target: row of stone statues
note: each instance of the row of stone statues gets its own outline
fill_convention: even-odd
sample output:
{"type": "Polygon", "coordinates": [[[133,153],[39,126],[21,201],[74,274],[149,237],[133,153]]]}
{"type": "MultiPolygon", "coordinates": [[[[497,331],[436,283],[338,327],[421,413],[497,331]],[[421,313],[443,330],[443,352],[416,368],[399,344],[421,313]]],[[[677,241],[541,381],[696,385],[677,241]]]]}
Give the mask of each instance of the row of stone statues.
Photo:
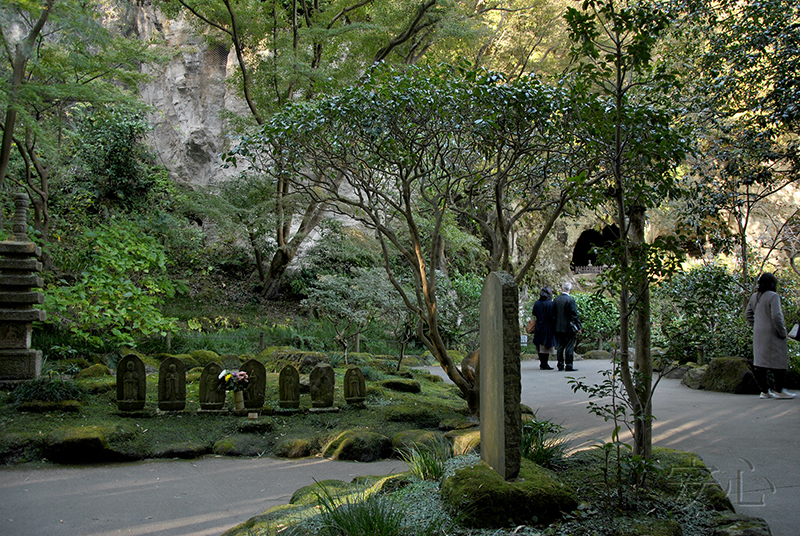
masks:
{"type": "MultiPolygon", "coordinates": [[[[136,354],[129,354],[119,360],[117,367],[117,403],[119,411],[139,411],[144,409],[146,401],[146,375],[144,363],[136,354]]],[[[186,372],[184,363],[178,358],[168,357],[160,364],[158,376],[158,408],[163,411],[183,411],[186,406],[186,372]]],[[[200,411],[223,411],[226,399],[226,392],[219,379],[223,369],[219,363],[211,362],[204,367],[200,377],[199,390],[200,411]]],[[[335,381],[334,370],[329,364],[320,363],[310,372],[309,387],[312,408],[333,408],[335,381]]],[[[264,406],[267,374],[265,366],[254,358],[241,365],[240,370],[247,374],[248,382],[242,390],[245,409],[260,409],[264,406]]],[[[285,365],[279,375],[279,407],[286,409],[297,409],[300,405],[300,379],[298,370],[293,365],[285,365]]],[[[343,386],[344,399],[350,404],[364,403],[366,393],[364,374],[359,368],[353,367],[346,370],[343,386]]]]}

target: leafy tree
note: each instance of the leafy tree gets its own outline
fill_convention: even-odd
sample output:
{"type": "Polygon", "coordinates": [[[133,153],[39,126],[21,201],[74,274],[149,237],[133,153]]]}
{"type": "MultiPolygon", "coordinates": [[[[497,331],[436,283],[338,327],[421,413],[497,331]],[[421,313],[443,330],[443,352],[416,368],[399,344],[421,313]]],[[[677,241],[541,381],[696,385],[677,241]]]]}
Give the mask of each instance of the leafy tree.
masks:
{"type": "Polygon", "coordinates": [[[684,157],[687,149],[682,133],[673,126],[676,105],[670,100],[677,95],[676,75],[653,57],[658,40],[669,30],[669,15],[655,7],[623,0],[586,0],[579,9],[568,8],[567,21],[574,44],[572,52],[574,61],[569,80],[575,98],[583,100],[584,122],[577,135],[586,140],[589,153],[597,156],[598,175],[604,179],[604,188],[594,189],[594,201],[601,206],[612,202],[614,218],[622,233],[603,262],[613,267],[606,274],[615,291],[619,292],[620,346],[619,366],[621,377],[634,417],[634,455],[650,459],[652,444],[652,374],[650,307],[650,283],[661,274],[675,269],[674,257],[663,243],[648,244],[644,239],[646,210],[675,195],[675,169],[684,157]],[[629,322],[633,318],[635,332],[635,375],[630,369],[628,348],[630,339],[629,322]]]}
{"type": "MultiPolygon", "coordinates": [[[[448,281],[440,267],[447,265],[447,236],[460,236],[450,231],[457,216],[484,223],[499,212],[500,223],[488,223],[485,228],[499,238],[488,247],[497,265],[508,266],[508,236],[523,215],[537,209],[557,214],[585,181],[585,173],[576,179],[566,172],[573,168],[559,166],[557,157],[547,161],[547,137],[563,122],[559,111],[548,96],[558,92],[526,77],[507,85],[497,73],[462,72],[450,68],[393,70],[388,68],[371,71],[362,84],[312,104],[300,104],[274,116],[271,122],[237,149],[239,155],[272,163],[264,170],[276,177],[290,176],[296,187],[331,210],[355,220],[377,234],[388,278],[417,319],[417,336],[464,394],[472,411],[477,410],[476,388],[458,369],[447,352],[448,345],[443,324],[450,295],[448,281]],[[544,162],[552,164],[552,175],[536,168],[544,162]]],[[[558,145],[566,136],[553,136],[552,154],[567,155],[571,147],[558,145]]]]}
{"type": "Polygon", "coordinates": [[[396,302],[400,299],[394,288],[386,278],[382,268],[358,269],[351,275],[322,275],[308,288],[308,296],[302,304],[309,307],[327,323],[332,325],[336,333],[335,341],[346,352],[350,350],[360,352],[360,336],[371,324],[382,317],[385,311],[396,310],[396,302]]]}
{"type": "Polygon", "coordinates": [[[582,326],[582,337],[595,337],[598,342],[598,349],[602,349],[604,340],[608,341],[617,335],[619,328],[619,319],[618,304],[603,294],[575,293],[573,296],[576,301],[580,314],[582,326]]]}
{"type": "MultiPolygon", "coordinates": [[[[698,185],[690,206],[700,219],[712,215],[729,222],[734,231],[741,272],[741,306],[743,310],[751,291],[751,249],[748,238],[757,220],[768,219],[777,230],[766,242],[776,239],[796,208],[792,203],[783,203],[779,200],[800,178],[798,143],[800,80],[800,24],[798,20],[799,0],[768,0],[761,2],[739,2],[724,0],[686,3],[681,26],[689,36],[678,52],[683,63],[695,67],[689,71],[694,93],[690,117],[695,123],[698,157],[691,160],[698,185]],[[694,61],[684,61],[686,55],[694,61]]],[[[711,231],[709,238],[716,241],[717,235],[711,231]]]]}
{"type": "Polygon", "coordinates": [[[89,230],[84,233],[86,257],[78,280],[71,284],[64,280],[46,287],[44,307],[48,316],[47,322],[67,330],[78,339],[92,346],[103,349],[126,345],[135,345],[137,337],[154,333],[165,333],[174,327],[174,319],[163,316],[157,306],[164,297],[173,297],[177,286],[166,277],[167,259],[162,246],[155,238],[142,234],[141,229],[131,222],[116,219],[96,230],[89,230]]]}
{"type": "Polygon", "coordinates": [[[29,2],[10,0],[0,5],[3,45],[8,61],[0,66],[4,83],[0,84],[0,102],[5,110],[2,147],[0,151],[0,182],[9,181],[28,192],[34,208],[33,226],[45,244],[49,239],[51,183],[64,168],[63,144],[76,111],[87,105],[102,105],[110,102],[133,109],[138,105],[135,95],[136,84],[145,78],[140,71],[141,63],[157,59],[157,54],[144,42],[113,35],[102,25],[103,9],[99,4],[69,0],[48,0],[29,2]]]}
{"type": "Polygon", "coordinates": [[[729,267],[715,263],[698,265],[656,286],[654,301],[658,306],[653,313],[664,338],[669,341],[668,357],[678,361],[704,363],[707,359],[732,355],[749,355],[752,342],[739,308],[740,295],[738,288],[738,279],[729,267]]]}
{"type": "MultiPolygon", "coordinates": [[[[159,4],[170,14],[179,9],[189,14],[203,33],[216,43],[224,43],[234,51],[237,59],[237,71],[233,81],[241,91],[250,113],[249,117],[240,118],[242,127],[254,124],[263,125],[275,111],[294,100],[311,99],[356,82],[370,64],[381,62],[413,64],[439,44],[463,37],[466,27],[459,17],[462,12],[460,3],[437,0],[352,0],[278,1],[181,0],[159,4]]],[[[263,278],[264,295],[271,298],[279,293],[282,276],[309,235],[323,219],[324,212],[318,204],[294,192],[289,178],[282,175],[273,183],[273,239],[276,245],[263,278]]]]}

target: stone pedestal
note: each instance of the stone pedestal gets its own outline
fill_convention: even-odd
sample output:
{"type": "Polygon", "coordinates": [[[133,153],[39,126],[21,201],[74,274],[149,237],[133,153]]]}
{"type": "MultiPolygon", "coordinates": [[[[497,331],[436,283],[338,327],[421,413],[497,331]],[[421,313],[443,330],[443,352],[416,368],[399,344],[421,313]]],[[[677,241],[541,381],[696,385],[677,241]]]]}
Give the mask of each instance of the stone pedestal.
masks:
{"type": "Polygon", "coordinates": [[[15,199],[15,214],[13,222],[13,233],[7,240],[0,242],[0,384],[13,384],[18,382],[37,378],[41,371],[41,351],[30,349],[32,326],[33,321],[44,321],[46,317],[45,312],[34,307],[44,302],[44,295],[31,289],[43,287],[43,279],[35,273],[42,271],[42,265],[38,260],[41,256],[41,249],[28,239],[27,234],[26,212],[29,201],[26,194],[16,194],[15,199]]]}

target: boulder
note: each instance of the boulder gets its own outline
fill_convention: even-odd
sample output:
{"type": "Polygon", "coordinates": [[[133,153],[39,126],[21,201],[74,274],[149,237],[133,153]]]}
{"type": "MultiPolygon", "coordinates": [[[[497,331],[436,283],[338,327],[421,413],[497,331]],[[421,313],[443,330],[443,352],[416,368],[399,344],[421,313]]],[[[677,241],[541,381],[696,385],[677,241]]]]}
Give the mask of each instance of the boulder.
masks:
{"type": "Polygon", "coordinates": [[[592,351],[585,352],[582,356],[583,359],[600,360],[611,360],[611,353],[605,350],[590,350],[592,351]]]}
{"type": "Polygon", "coordinates": [[[764,519],[755,517],[751,517],[744,515],[731,512],[726,512],[715,517],[714,522],[715,528],[713,536],[771,536],[771,532],[768,525],[764,519]]]}
{"type": "Polygon", "coordinates": [[[370,462],[391,457],[392,451],[392,442],[388,437],[372,432],[357,430],[350,430],[343,432],[328,444],[323,450],[323,456],[337,460],[347,460],[363,462],[370,462]]]}
{"type": "Polygon", "coordinates": [[[724,357],[713,359],[710,363],[701,383],[701,388],[710,391],[739,394],[758,394],[760,390],[756,382],[748,361],[744,359],[735,357],[724,357]]]}
{"type": "Polygon", "coordinates": [[[94,378],[106,376],[112,376],[112,372],[110,368],[105,365],[101,364],[94,364],[82,370],[75,376],[79,379],[94,378]]]}
{"type": "Polygon", "coordinates": [[[445,435],[453,444],[453,450],[455,455],[460,455],[472,452],[479,452],[481,439],[479,427],[475,426],[465,429],[457,429],[446,433],[445,435]]]}
{"type": "Polygon", "coordinates": [[[457,470],[453,475],[445,478],[441,485],[441,494],[444,502],[458,514],[462,524],[470,528],[499,528],[519,525],[548,524],[561,517],[561,513],[574,510],[578,505],[577,496],[572,489],[559,481],[555,474],[523,458],[518,478],[511,481],[506,481],[486,463],[482,461],[475,465],[457,470]]]}
{"type": "Polygon", "coordinates": [[[114,436],[118,436],[121,432],[114,427],[96,426],[82,426],[80,427],[61,427],[52,431],[46,438],[45,457],[56,463],[98,463],[114,461],[123,461],[129,458],[122,454],[113,450],[109,445],[109,439],[114,436]]]}
{"type": "Polygon", "coordinates": [[[437,429],[440,422],[440,416],[437,412],[426,405],[411,403],[407,402],[396,406],[391,406],[387,407],[384,413],[385,420],[392,422],[411,423],[418,428],[424,428],[437,429]]]}
{"type": "Polygon", "coordinates": [[[274,455],[283,458],[295,459],[308,457],[314,454],[314,448],[311,441],[305,438],[286,438],[276,444],[274,450],[274,455]]]}
{"type": "Polygon", "coordinates": [[[417,393],[421,393],[421,386],[419,381],[404,379],[388,379],[381,382],[381,385],[385,388],[400,392],[417,393]]]}
{"type": "Polygon", "coordinates": [[[703,365],[705,366],[694,367],[690,367],[685,373],[682,379],[681,383],[686,386],[692,389],[702,389],[702,384],[709,365],[703,365]]]}

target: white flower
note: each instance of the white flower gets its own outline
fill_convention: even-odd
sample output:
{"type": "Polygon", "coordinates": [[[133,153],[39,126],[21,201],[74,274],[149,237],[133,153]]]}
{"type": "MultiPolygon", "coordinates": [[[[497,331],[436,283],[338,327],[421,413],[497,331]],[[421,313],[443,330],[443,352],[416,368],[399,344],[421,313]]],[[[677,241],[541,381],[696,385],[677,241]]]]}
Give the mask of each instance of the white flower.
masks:
{"type": "Polygon", "coordinates": [[[227,370],[225,369],[219,374],[218,379],[222,379],[226,376],[227,372],[227,370]]]}

